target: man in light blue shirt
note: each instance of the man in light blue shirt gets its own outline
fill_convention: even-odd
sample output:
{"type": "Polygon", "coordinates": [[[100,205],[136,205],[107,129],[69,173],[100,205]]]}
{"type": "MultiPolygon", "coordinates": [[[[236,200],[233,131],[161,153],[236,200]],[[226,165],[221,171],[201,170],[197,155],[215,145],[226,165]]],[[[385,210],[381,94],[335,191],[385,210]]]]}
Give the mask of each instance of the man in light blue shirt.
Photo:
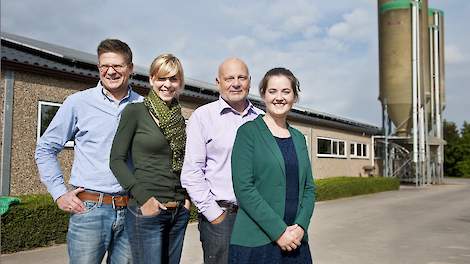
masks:
{"type": "Polygon", "coordinates": [[[67,241],[70,263],[100,263],[107,251],[109,263],[130,263],[131,254],[127,234],[124,229],[124,221],[127,198],[126,194],[109,168],[109,161],[110,151],[116,129],[118,125],[121,112],[128,103],[142,101],[142,97],[131,90],[128,81],[133,70],[132,53],[127,44],[117,39],[106,39],[101,42],[97,49],[100,81],[97,86],[74,94],[68,97],[58,111],[45,132],[37,144],[35,157],[41,180],[45,185],[60,209],[71,214],[67,237],[67,241]],[[66,186],[57,156],[64,147],[65,143],[74,138],[74,159],[70,180],[71,188],[66,186]]]}

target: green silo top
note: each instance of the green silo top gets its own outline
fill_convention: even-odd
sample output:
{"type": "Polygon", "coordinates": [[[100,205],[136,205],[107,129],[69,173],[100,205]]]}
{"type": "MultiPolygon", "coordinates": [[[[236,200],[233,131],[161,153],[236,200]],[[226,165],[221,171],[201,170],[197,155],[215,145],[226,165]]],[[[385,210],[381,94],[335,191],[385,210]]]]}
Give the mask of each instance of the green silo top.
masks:
{"type": "Polygon", "coordinates": [[[429,8],[428,10],[428,14],[429,16],[433,16],[434,13],[438,13],[442,16],[444,16],[444,12],[443,11],[439,9],[429,8]]]}
{"type": "MultiPolygon", "coordinates": [[[[410,9],[414,1],[412,0],[395,0],[382,4],[379,8],[379,12],[382,13],[392,10],[401,9],[410,9]]],[[[419,2],[419,6],[421,7],[421,2],[419,2]]]]}

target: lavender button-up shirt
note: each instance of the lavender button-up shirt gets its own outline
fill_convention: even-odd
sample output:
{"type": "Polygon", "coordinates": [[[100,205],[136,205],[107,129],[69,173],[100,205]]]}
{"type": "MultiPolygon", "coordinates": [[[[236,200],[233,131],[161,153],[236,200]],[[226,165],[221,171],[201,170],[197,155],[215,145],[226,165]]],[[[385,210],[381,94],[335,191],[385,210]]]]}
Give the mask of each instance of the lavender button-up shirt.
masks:
{"type": "Polygon", "coordinates": [[[256,118],[262,111],[248,102],[248,106],[242,114],[231,108],[220,96],[218,100],[200,107],[194,111],[189,120],[186,130],[187,134],[186,151],[181,176],[181,180],[182,186],[186,189],[190,196],[192,201],[203,215],[211,222],[224,212],[216,202],[218,200],[224,200],[236,203],[236,198],[233,190],[231,172],[231,156],[233,144],[235,140],[237,129],[243,124],[256,118]]]}

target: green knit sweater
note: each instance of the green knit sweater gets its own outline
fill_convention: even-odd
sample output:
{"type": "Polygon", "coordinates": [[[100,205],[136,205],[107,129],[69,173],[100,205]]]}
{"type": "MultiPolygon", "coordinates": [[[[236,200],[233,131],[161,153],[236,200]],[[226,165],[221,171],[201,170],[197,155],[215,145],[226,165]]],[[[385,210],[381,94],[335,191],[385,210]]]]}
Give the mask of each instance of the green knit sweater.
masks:
{"type": "Polygon", "coordinates": [[[184,201],[186,194],[186,190],[181,188],[180,179],[180,174],[172,172],[171,161],[171,151],[167,140],[143,103],[135,103],[127,105],[121,116],[120,122],[113,143],[110,158],[110,167],[119,182],[130,195],[130,205],[142,205],[152,196],[161,202],[176,201],[184,201]],[[133,165],[133,169],[128,165],[129,153],[131,157],[133,165]]]}

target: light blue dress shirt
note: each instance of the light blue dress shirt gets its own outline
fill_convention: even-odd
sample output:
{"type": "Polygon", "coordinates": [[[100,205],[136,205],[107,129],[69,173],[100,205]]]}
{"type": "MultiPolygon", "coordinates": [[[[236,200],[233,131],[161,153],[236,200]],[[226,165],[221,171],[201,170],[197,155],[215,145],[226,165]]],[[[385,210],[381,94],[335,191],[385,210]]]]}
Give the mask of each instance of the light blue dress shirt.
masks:
{"type": "Polygon", "coordinates": [[[109,160],[111,147],[121,114],[127,104],[133,102],[141,102],[143,97],[129,89],[127,96],[118,102],[105,94],[105,90],[99,82],[96,87],[75,93],[67,98],[57,112],[47,129],[37,143],[35,157],[41,180],[55,201],[68,191],[64,182],[64,178],[57,155],[64,147],[67,141],[74,138],[74,159],[69,183],[74,186],[107,193],[116,193],[124,191],[109,168],[109,160]]]}

